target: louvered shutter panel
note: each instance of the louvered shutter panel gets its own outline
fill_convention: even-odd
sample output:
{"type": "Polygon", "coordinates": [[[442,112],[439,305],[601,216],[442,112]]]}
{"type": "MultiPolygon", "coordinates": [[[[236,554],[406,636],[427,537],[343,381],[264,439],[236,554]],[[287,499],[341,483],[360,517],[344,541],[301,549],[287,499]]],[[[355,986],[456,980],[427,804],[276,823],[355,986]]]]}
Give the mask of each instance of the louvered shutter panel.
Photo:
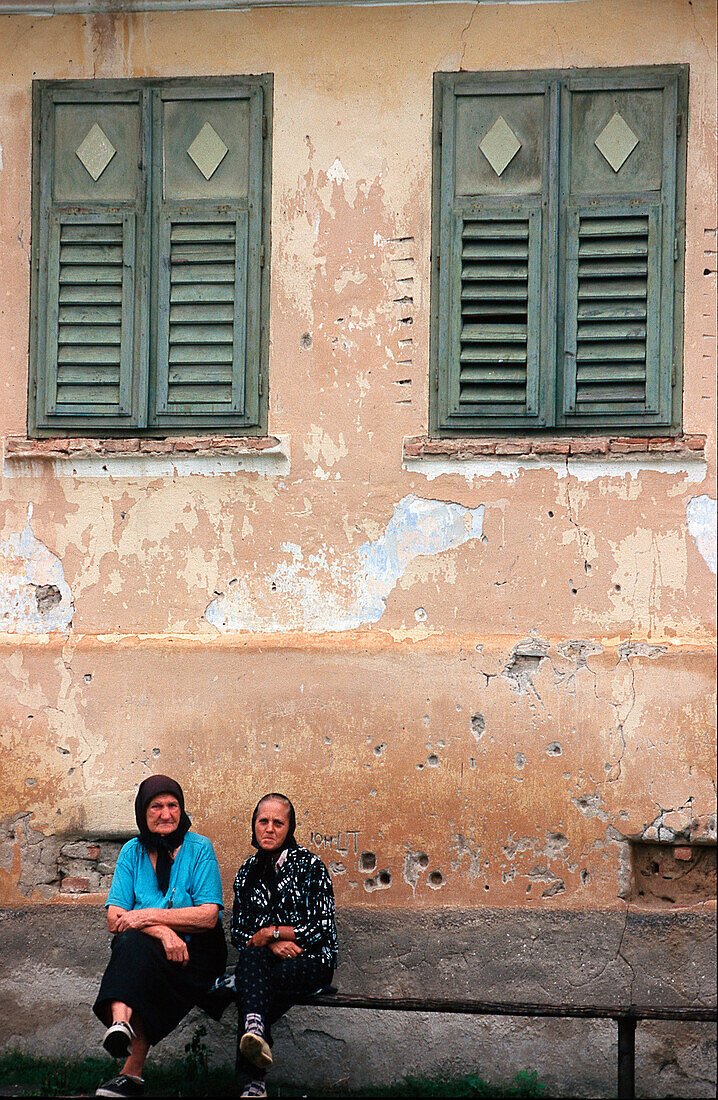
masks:
{"type": "Polygon", "coordinates": [[[674,242],[676,238],[676,131],[677,77],[660,72],[616,80],[613,86],[596,85],[596,76],[569,78],[563,97],[563,143],[566,203],[563,284],[563,379],[559,419],[568,426],[603,427],[618,431],[646,426],[669,427],[673,421],[672,372],[674,357],[674,242]]]}
{"type": "Polygon", "coordinates": [[[507,209],[501,217],[477,211],[464,211],[457,217],[452,261],[455,326],[451,336],[451,345],[458,350],[458,368],[451,376],[451,403],[461,417],[474,420],[535,416],[538,410],[539,324],[541,232],[540,210],[526,211],[512,216],[507,209]]]}
{"type": "Polygon", "coordinates": [[[35,232],[36,281],[33,287],[33,309],[36,320],[32,347],[31,428],[44,435],[143,427],[146,421],[147,348],[145,318],[146,289],[140,275],[147,242],[142,169],[143,129],[140,90],[131,88],[122,93],[100,93],[48,85],[43,88],[35,115],[42,132],[37,176],[35,232]]]}
{"type": "Polygon", "coordinates": [[[441,112],[441,148],[435,204],[440,214],[434,249],[438,252],[436,310],[438,316],[436,430],[449,434],[470,430],[539,427],[551,422],[554,354],[546,317],[553,283],[550,277],[542,280],[542,269],[551,236],[551,221],[543,215],[552,183],[547,167],[549,82],[501,81],[494,85],[484,81],[478,94],[475,80],[444,76],[438,88],[443,97],[441,112]]]}
{"type": "Polygon", "coordinates": [[[158,91],[154,98],[156,227],[155,299],[157,304],[152,420],[159,427],[208,429],[224,427],[255,431],[260,425],[262,251],[263,237],[262,179],[263,171],[263,87],[257,84],[223,89],[196,87],[158,91]]]}

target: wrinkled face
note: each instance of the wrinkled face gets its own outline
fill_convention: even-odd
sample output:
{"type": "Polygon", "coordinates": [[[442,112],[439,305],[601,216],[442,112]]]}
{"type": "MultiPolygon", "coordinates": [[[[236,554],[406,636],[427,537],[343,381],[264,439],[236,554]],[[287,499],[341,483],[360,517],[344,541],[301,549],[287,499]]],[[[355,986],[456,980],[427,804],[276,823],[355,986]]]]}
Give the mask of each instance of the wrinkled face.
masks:
{"type": "Polygon", "coordinates": [[[162,835],[167,835],[175,831],[179,825],[181,813],[180,804],[175,796],[168,794],[160,794],[151,800],[147,807],[146,816],[147,826],[150,832],[162,835]]]}
{"type": "Polygon", "coordinates": [[[269,800],[261,804],[255,823],[255,834],[260,850],[270,852],[278,850],[286,838],[289,828],[289,809],[284,803],[274,800],[269,800]]]}

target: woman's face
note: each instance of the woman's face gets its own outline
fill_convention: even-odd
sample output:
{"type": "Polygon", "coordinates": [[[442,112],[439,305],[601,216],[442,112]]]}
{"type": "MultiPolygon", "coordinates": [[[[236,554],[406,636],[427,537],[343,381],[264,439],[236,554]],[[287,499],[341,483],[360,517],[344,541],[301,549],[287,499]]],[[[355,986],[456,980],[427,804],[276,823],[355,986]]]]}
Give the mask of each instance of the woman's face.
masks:
{"type": "Polygon", "coordinates": [[[260,850],[270,852],[278,850],[286,839],[289,828],[289,809],[284,803],[274,800],[270,800],[261,804],[255,823],[255,834],[260,850]]]}
{"type": "Polygon", "coordinates": [[[161,835],[168,835],[176,830],[179,825],[181,813],[180,804],[175,796],[167,794],[160,794],[151,800],[147,807],[146,816],[148,831],[161,835]]]}

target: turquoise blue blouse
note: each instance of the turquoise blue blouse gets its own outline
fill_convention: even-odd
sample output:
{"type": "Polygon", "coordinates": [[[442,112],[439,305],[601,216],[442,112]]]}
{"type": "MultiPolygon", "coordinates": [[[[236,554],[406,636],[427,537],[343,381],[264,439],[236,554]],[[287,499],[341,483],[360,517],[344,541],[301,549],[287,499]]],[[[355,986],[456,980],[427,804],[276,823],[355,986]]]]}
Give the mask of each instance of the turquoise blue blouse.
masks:
{"type": "Polygon", "coordinates": [[[156,875],[148,854],[137,837],[123,845],[119,854],[106,904],[118,906],[125,910],[152,908],[179,908],[211,903],[223,907],[221,881],[217,859],[211,841],[205,837],[190,831],[185,836],[171,868],[168,891],[165,895],[160,891],[156,875]]]}

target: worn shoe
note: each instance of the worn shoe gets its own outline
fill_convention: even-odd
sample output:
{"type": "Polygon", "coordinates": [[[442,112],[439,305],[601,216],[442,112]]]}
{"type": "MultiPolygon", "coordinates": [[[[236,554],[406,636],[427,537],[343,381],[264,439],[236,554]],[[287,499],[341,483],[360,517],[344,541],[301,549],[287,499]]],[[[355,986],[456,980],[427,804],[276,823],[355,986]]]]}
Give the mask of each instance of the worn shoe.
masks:
{"type": "Polygon", "coordinates": [[[241,1097],[258,1098],[268,1097],[267,1096],[264,1080],[256,1079],[247,1083],[240,1095],[241,1097]]]}
{"type": "Polygon", "coordinates": [[[262,1035],[252,1031],[248,1031],[243,1034],[240,1043],[240,1052],[245,1058],[260,1069],[268,1069],[273,1063],[273,1059],[270,1047],[262,1035]]]}
{"type": "Polygon", "coordinates": [[[114,1058],[126,1058],[129,1053],[132,1041],[135,1037],[135,1033],[129,1023],[124,1021],[114,1021],[106,1031],[102,1041],[103,1048],[114,1058]]]}
{"type": "Polygon", "coordinates": [[[124,1074],[122,1074],[117,1077],[104,1083],[96,1090],[95,1095],[105,1097],[128,1098],[144,1096],[144,1081],[145,1080],[124,1074]]]}

